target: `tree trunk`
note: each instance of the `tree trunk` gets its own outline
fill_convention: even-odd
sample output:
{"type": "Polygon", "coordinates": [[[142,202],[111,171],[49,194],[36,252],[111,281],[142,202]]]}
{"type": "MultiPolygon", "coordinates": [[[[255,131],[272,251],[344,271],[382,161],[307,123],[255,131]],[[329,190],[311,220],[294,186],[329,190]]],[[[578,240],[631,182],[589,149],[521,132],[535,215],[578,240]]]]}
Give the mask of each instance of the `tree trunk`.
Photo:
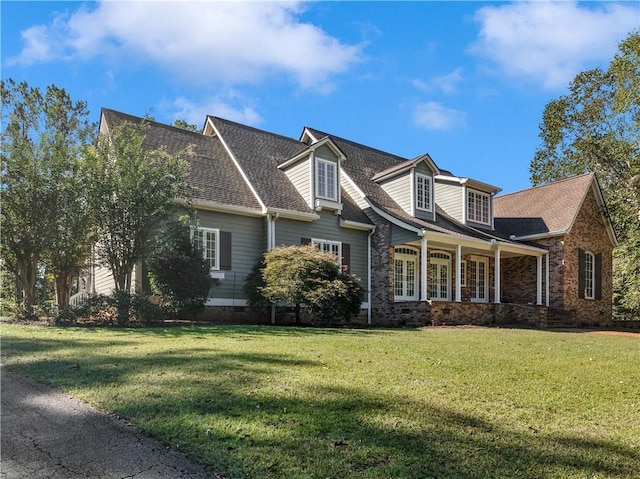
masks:
{"type": "Polygon", "coordinates": [[[55,288],[56,294],[57,304],[60,309],[65,309],[69,307],[70,300],[73,283],[74,275],[66,272],[55,276],[55,288]]]}
{"type": "Polygon", "coordinates": [[[34,317],[34,312],[33,307],[37,299],[36,288],[36,284],[38,268],[38,257],[32,257],[25,261],[18,261],[18,277],[22,287],[23,294],[22,299],[23,313],[26,318],[31,319],[34,317]]]}

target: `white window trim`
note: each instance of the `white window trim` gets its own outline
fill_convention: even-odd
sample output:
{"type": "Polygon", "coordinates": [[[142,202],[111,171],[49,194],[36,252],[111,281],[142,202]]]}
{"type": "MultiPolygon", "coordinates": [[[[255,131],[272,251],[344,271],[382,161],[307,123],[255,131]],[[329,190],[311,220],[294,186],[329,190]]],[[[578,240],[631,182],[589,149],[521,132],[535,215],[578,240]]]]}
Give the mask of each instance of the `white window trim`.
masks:
{"type": "Polygon", "coordinates": [[[311,238],[311,244],[315,247],[322,245],[327,245],[331,246],[336,245],[338,246],[338,250],[337,259],[339,265],[342,265],[343,258],[342,257],[342,242],[323,239],[311,238]]]}
{"type": "Polygon", "coordinates": [[[431,177],[420,173],[415,173],[414,185],[415,199],[414,203],[417,210],[429,212],[433,212],[433,182],[431,177]],[[425,208],[424,204],[422,207],[419,204],[418,196],[419,186],[419,179],[423,179],[426,186],[428,195],[428,203],[425,208]]]}
{"type": "Polygon", "coordinates": [[[585,267],[584,271],[585,277],[585,285],[584,298],[588,300],[595,300],[595,261],[596,257],[595,254],[589,251],[585,251],[584,256],[585,254],[585,267]],[[590,262],[590,272],[588,265],[590,262]]]}
{"type": "Polygon", "coordinates": [[[211,271],[220,271],[220,230],[213,228],[198,227],[197,229],[192,229],[192,235],[195,234],[200,235],[200,240],[202,243],[202,251],[203,259],[211,261],[206,256],[205,241],[204,237],[205,233],[211,233],[215,234],[215,253],[214,251],[215,259],[214,257],[215,265],[210,267],[211,271]]]}
{"type": "MultiPolygon", "coordinates": [[[[469,188],[467,188],[465,197],[466,205],[465,203],[466,218],[468,221],[476,223],[490,226],[492,223],[492,212],[491,195],[487,193],[469,188]],[[487,222],[480,220],[471,218],[471,213],[469,206],[469,199],[472,194],[487,198],[487,222]]],[[[475,217],[475,210],[473,214],[475,217]]]]}
{"type": "MultiPolygon", "coordinates": [[[[315,171],[315,197],[335,202],[338,202],[338,163],[328,160],[321,158],[316,157],[315,162],[316,162],[315,171]],[[334,168],[334,175],[332,179],[333,185],[334,195],[333,197],[325,195],[320,195],[320,184],[319,165],[321,164],[332,165],[334,168]]],[[[325,187],[329,184],[327,183],[325,187]]]]}
{"type": "Polygon", "coordinates": [[[467,260],[461,260],[460,263],[460,286],[462,287],[466,287],[466,283],[467,265],[467,260]]]}
{"type": "MultiPolygon", "coordinates": [[[[394,281],[393,285],[394,297],[394,302],[413,301],[417,301],[418,299],[419,282],[418,273],[420,264],[419,263],[419,251],[415,248],[402,245],[404,246],[398,246],[394,248],[393,262],[394,266],[394,281]],[[398,295],[395,294],[395,277],[396,273],[395,268],[395,263],[397,258],[405,260],[407,259],[411,259],[415,260],[414,283],[414,296],[398,295]],[[411,251],[411,253],[400,252],[397,250],[401,250],[404,249],[411,251]]],[[[403,290],[406,290],[406,278],[403,279],[403,290]]]]}

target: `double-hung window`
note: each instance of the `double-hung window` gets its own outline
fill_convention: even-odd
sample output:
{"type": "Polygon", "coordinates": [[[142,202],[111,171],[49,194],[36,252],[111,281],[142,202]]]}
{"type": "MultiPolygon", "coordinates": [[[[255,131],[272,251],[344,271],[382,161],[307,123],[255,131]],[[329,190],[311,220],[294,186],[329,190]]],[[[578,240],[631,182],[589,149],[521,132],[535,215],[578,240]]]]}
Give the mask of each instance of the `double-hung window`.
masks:
{"type": "Polygon", "coordinates": [[[431,178],[427,176],[420,174],[416,174],[415,190],[416,196],[416,208],[420,210],[432,211],[431,178]]]}
{"type": "Polygon", "coordinates": [[[202,251],[203,257],[209,264],[211,270],[220,270],[220,232],[218,229],[204,228],[199,228],[194,231],[196,245],[202,251]]]}
{"type": "Polygon", "coordinates": [[[595,257],[593,253],[586,251],[584,258],[584,295],[585,299],[595,299],[595,257]]]}
{"type": "Polygon", "coordinates": [[[312,245],[316,247],[320,251],[325,253],[329,253],[335,256],[337,264],[340,264],[341,258],[341,242],[331,241],[328,240],[312,239],[312,245]]]}
{"type": "Polygon", "coordinates": [[[337,163],[317,158],[316,161],[316,197],[337,202],[337,163]]]}
{"type": "Polygon", "coordinates": [[[474,222],[489,225],[490,223],[490,195],[485,193],[480,192],[473,190],[468,190],[467,195],[467,219],[474,222]]]}

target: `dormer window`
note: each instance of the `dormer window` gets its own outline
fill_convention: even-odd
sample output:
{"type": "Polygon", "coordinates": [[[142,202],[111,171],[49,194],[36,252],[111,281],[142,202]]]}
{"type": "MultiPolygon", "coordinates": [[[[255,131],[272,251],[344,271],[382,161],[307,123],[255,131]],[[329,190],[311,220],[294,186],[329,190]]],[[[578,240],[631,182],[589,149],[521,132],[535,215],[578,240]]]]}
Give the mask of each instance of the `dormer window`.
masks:
{"type": "Polygon", "coordinates": [[[318,158],[316,160],[316,197],[332,201],[337,201],[337,163],[318,158]]]}
{"type": "Polygon", "coordinates": [[[415,185],[416,199],[415,197],[417,210],[432,211],[432,182],[431,178],[425,175],[419,174],[415,174],[416,181],[415,185]]]}
{"type": "Polygon", "coordinates": [[[474,222],[489,225],[490,223],[490,195],[488,194],[473,190],[467,190],[467,220],[474,222]]]}

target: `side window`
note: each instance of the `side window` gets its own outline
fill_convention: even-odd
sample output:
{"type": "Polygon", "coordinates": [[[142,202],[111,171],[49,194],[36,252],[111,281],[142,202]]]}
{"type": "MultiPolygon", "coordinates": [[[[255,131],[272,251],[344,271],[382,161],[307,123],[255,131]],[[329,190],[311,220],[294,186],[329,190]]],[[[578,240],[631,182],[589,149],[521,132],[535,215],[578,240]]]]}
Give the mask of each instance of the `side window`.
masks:
{"type": "Polygon", "coordinates": [[[231,270],[231,250],[232,246],[231,239],[231,233],[222,231],[218,229],[208,228],[199,228],[193,231],[196,244],[202,252],[204,259],[208,261],[211,270],[231,270]]]}
{"type": "Polygon", "coordinates": [[[578,255],[578,298],[583,299],[598,300],[602,298],[602,253],[595,254],[589,251],[579,250],[578,255]]]}

